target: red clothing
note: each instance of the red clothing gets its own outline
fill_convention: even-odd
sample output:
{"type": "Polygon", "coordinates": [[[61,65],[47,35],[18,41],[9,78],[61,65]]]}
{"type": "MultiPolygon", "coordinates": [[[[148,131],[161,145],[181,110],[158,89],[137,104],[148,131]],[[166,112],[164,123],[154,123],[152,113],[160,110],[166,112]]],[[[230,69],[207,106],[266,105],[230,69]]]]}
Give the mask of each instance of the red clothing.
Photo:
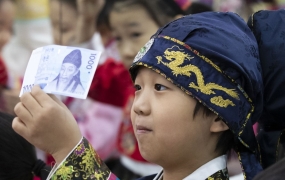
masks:
{"type": "Polygon", "coordinates": [[[1,57],[0,58],[0,85],[4,87],[7,85],[8,77],[6,67],[1,57]]]}
{"type": "Polygon", "coordinates": [[[95,100],[124,108],[124,115],[118,139],[118,148],[120,152],[129,157],[135,160],[145,162],[145,161],[140,154],[137,141],[136,140],[130,118],[130,112],[135,90],[128,71],[122,63],[115,61],[109,58],[105,63],[99,66],[96,71],[88,96],[95,100]]]}
{"type": "Polygon", "coordinates": [[[96,71],[89,91],[88,96],[97,101],[110,104],[115,106],[124,107],[127,101],[129,94],[133,94],[133,87],[131,79],[129,73],[125,68],[124,65],[111,59],[107,59],[106,62],[101,65],[99,65],[96,71]]]}

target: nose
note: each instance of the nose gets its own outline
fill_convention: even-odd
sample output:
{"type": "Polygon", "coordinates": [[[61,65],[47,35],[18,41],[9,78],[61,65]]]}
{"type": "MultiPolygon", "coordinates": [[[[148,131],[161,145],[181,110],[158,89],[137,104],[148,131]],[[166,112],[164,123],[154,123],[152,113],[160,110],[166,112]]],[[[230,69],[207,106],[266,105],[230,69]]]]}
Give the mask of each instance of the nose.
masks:
{"type": "Polygon", "coordinates": [[[138,92],[135,96],[134,101],[132,106],[132,110],[138,115],[141,115],[146,116],[150,114],[151,112],[150,102],[150,98],[151,98],[147,90],[140,90],[140,92],[138,92]]]}

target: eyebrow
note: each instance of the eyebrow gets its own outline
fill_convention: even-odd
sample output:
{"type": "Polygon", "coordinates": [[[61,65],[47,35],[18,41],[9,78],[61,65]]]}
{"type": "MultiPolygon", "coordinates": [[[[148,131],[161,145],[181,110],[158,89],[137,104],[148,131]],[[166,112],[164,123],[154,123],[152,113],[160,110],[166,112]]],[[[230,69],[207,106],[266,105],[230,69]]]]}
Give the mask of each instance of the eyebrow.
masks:
{"type": "MultiPolygon", "coordinates": [[[[133,22],[129,22],[131,23],[124,23],[123,26],[126,27],[140,27],[139,23],[133,22]]],[[[111,30],[115,30],[115,28],[111,27],[110,26],[111,30]]]]}
{"type": "Polygon", "coordinates": [[[131,27],[135,27],[139,26],[139,23],[135,22],[131,22],[129,23],[125,23],[124,26],[131,27]]]}

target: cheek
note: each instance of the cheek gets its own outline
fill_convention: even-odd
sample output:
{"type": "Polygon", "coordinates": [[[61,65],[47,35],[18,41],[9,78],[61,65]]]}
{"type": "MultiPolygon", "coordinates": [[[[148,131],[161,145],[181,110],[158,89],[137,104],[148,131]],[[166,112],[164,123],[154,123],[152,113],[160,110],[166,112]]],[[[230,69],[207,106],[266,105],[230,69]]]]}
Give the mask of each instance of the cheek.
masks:
{"type": "MultiPolygon", "coordinates": [[[[191,126],[191,123],[178,122],[182,119],[176,119],[171,119],[170,118],[171,122],[166,122],[162,124],[160,124],[161,127],[159,131],[155,132],[156,134],[157,132],[157,142],[158,146],[162,149],[167,149],[173,152],[173,151],[177,151],[178,153],[184,149],[187,150],[185,149],[191,150],[191,147],[200,142],[198,137],[196,136],[197,132],[197,129],[195,129],[195,126],[191,126]]],[[[189,121],[191,121],[190,118],[189,121]]]]}
{"type": "Polygon", "coordinates": [[[131,112],[130,113],[132,125],[136,124],[135,123],[134,121],[136,113],[134,112],[133,107],[132,105],[131,110],[131,112]]]}
{"type": "Polygon", "coordinates": [[[137,52],[149,41],[151,36],[153,35],[151,34],[145,33],[142,35],[137,39],[135,44],[134,45],[135,48],[137,52]]]}
{"type": "Polygon", "coordinates": [[[9,40],[11,36],[11,33],[9,31],[3,30],[1,31],[0,29],[0,48],[1,50],[2,46],[6,44],[9,40]]]}
{"type": "MultiPolygon", "coordinates": [[[[158,130],[154,132],[160,133],[158,135],[158,137],[163,139],[166,144],[170,142],[174,144],[178,143],[182,141],[186,141],[195,131],[196,123],[198,123],[193,120],[193,112],[192,114],[193,109],[190,104],[186,101],[188,103],[182,103],[184,99],[178,99],[180,98],[175,99],[169,98],[168,97],[167,102],[163,102],[164,106],[158,105],[158,103],[156,109],[153,113],[154,117],[158,117],[158,122],[156,119],[155,122],[155,128],[158,130]]],[[[184,100],[185,102],[185,97],[184,100]]]]}
{"type": "Polygon", "coordinates": [[[122,58],[125,60],[122,60],[122,62],[127,70],[128,69],[131,67],[131,66],[133,62],[133,59],[122,58]]]}

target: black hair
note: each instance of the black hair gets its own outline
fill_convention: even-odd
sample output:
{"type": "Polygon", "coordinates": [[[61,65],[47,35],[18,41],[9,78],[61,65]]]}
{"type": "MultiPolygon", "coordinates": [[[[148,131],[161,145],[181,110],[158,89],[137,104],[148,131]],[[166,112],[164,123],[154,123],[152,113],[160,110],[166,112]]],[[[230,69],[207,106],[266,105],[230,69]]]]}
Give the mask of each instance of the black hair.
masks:
{"type": "Polygon", "coordinates": [[[172,3],[171,4],[172,0],[116,0],[113,4],[111,10],[120,11],[123,9],[133,5],[140,5],[144,7],[147,11],[151,17],[159,26],[163,26],[172,20],[175,16],[180,14],[183,15],[183,12],[176,3],[172,3]]]}
{"type": "MultiPolygon", "coordinates": [[[[215,151],[219,152],[221,154],[226,154],[231,151],[234,147],[235,142],[234,139],[234,135],[229,128],[228,130],[224,131],[220,136],[216,146],[215,151]]],[[[194,117],[199,113],[197,112],[202,111],[203,115],[207,116],[206,117],[210,116],[213,112],[208,108],[206,107],[201,103],[197,101],[196,106],[195,106],[193,115],[194,117]]]]}
{"type": "Polygon", "coordinates": [[[1,144],[0,153],[0,180],[32,180],[35,174],[42,177],[42,179],[47,178],[50,168],[46,166],[44,162],[37,160],[34,146],[32,145],[22,137],[15,132],[12,128],[12,123],[14,116],[1,112],[0,113],[0,146],[1,144]],[[43,173],[40,172],[43,171],[43,173]]]}
{"type": "Polygon", "coordinates": [[[109,19],[108,21],[109,14],[113,5],[116,0],[108,0],[104,2],[106,3],[105,4],[104,6],[100,12],[97,19],[96,20],[96,26],[105,25],[107,25],[109,28],[109,19]]]}

